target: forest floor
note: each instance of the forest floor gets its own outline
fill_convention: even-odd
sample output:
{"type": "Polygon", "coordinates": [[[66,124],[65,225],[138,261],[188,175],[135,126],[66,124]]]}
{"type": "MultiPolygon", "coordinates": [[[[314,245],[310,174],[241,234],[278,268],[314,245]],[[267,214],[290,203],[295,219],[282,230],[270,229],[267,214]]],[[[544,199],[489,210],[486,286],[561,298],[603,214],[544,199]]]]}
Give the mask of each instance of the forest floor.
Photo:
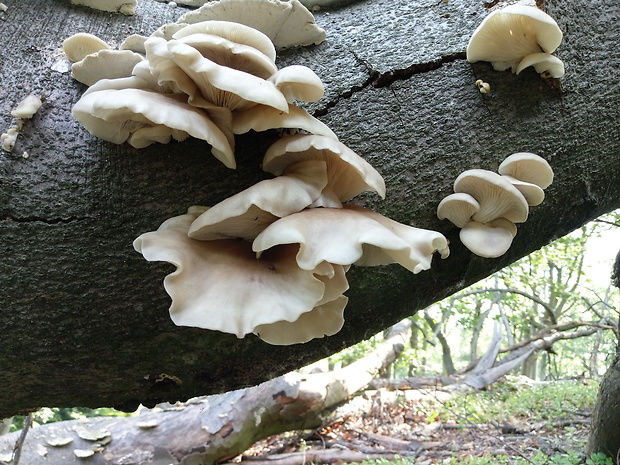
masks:
{"type": "Polygon", "coordinates": [[[490,461],[481,463],[547,463],[547,457],[561,456],[567,459],[559,463],[577,463],[584,453],[590,421],[592,386],[579,386],[581,382],[575,381],[561,387],[523,388],[501,386],[489,391],[450,397],[441,392],[401,391],[396,393],[385,391],[366,391],[338,413],[338,419],[317,430],[294,432],[270,437],[259,442],[233,461],[257,465],[262,463],[291,465],[313,463],[333,463],[360,462],[367,457],[385,463],[396,458],[398,463],[414,463],[420,465],[463,463],[479,463],[470,461],[477,457],[487,457],[490,461]]]}

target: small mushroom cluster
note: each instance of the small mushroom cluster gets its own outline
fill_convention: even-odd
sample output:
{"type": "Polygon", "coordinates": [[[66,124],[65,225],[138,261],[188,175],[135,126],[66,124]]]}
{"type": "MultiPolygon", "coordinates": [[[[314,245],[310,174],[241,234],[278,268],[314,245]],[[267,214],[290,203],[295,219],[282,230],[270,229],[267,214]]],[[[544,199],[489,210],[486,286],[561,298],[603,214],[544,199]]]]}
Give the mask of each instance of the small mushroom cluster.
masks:
{"type": "Polygon", "coordinates": [[[270,38],[256,29],[236,22],[210,20],[186,24],[169,25],[142,42],[144,53],[130,52],[139,58],[113,77],[107,55],[115,51],[88,35],[75,35],[64,43],[67,56],[74,60],[73,75],[80,76],[80,63],[101,61],[106,77],[94,74],[94,81],[73,108],[72,114],[90,133],[114,143],[127,142],[137,148],[193,136],[210,142],[213,154],[228,167],[235,168],[234,134],[280,128],[295,130],[277,140],[266,152],[261,167],[276,177],[258,183],[210,207],[193,206],[185,214],[167,220],[155,231],[143,234],[134,241],[134,248],[150,261],[166,261],[176,265],[176,271],[164,278],[164,287],[173,300],[169,311],[175,324],[223,331],[241,337],[253,332],[270,344],[295,344],[334,334],[342,328],[349,284],[346,275],[352,264],[367,266],[398,263],[415,273],[429,268],[435,251],[445,258],[449,252],[447,240],[442,234],[401,224],[363,207],[344,204],[366,190],[385,196],[385,180],[368,162],[342,143],[329,128],[293,103],[297,101],[314,101],[323,97],[323,83],[309,68],[294,65],[279,69],[275,65],[276,50],[270,38]]]}
{"type": "Polygon", "coordinates": [[[438,205],[437,212],[438,219],[447,219],[462,230],[459,235],[462,243],[473,253],[484,258],[495,258],[501,256],[508,250],[517,231],[515,223],[526,222],[529,212],[529,207],[539,205],[544,199],[544,190],[553,182],[553,171],[545,159],[532,153],[516,153],[503,160],[498,169],[498,173],[481,169],[468,170],[460,174],[454,182],[454,193],[444,198],[438,205]]]}
{"type": "Polygon", "coordinates": [[[543,77],[561,78],[564,74],[564,63],[552,54],[561,43],[563,36],[562,32],[554,19],[536,7],[517,4],[513,4],[501,9],[494,10],[486,17],[474,32],[467,46],[466,54],[468,62],[487,61],[491,62],[495,70],[502,71],[510,68],[512,72],[518,74],[529,66],[534,66],[535,70],[543,77]]]}

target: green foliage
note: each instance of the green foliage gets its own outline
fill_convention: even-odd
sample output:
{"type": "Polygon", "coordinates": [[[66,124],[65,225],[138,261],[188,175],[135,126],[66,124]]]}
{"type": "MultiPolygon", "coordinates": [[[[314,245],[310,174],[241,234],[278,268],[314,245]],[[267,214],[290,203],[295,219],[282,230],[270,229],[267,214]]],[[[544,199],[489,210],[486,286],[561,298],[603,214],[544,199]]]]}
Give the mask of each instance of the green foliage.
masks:
{"type": "Polygon", "coordinates": [[[588,458],[586,459],[585,464],[588,465],[614,465],[613,463],[613,459],[600,452],[598,452],[593,454],[588,458]]]}
{"type": "Polygon", "coordinates": [[[562,419],[577,411],[591,408],[595,404],[598,391],[598,384],[594,382],[585,385],[578,382],[556,382],[529,387],[524,384],[517,382],[499,383],[492,390],[458,395],[454,396],[448,401],[437,405],[437,414],[435,418],[442,421],[453,420],[459,423],[466,421],[477,423],[501,422],[507,420],[507,415],[533,422],[562,419]]]}
{"type": "MultiPolygon", "coordinates": [[[[90,417],[127,416],[131,416],[134,414],[119,411],[112,408],[100,408],[94,409],[79,407],[74,408],[42,408],[33,414],[33,425],[50,423],[69,420],[76,420],[90,417]]],[[[22,429],[25,418],[24,416],[15,416],[10,431],[16,431],[22,429]]]]}

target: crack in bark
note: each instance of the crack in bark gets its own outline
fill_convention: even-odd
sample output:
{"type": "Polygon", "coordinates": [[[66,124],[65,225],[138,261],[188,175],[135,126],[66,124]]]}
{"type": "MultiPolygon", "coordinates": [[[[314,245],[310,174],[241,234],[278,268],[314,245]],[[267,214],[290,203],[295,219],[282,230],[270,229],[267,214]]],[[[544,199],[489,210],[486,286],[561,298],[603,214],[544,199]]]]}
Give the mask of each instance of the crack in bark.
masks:
{"type": "Polygon", "coordinates": [[[466,52],[459,52],[444,56],[432,61],[421,63],[415,63],[406,68],[392,70],[382,73],[374,69],[370,63],[357,55],[355,52],[351,51],[358,62],[365,66],[368,72],[369,76],[362,84],[354,86],[349,90],[339,95],[331,101],[327,102],[325,106],[313,112],[313,116],[318,117],[322,116],[328,113],[329,109],[333,107],[343,99],[348,99],[355,93],[363,90],[370,85],[376,88],[388,87],[397,80],[405,80],[415,75],[435,70],[446,64],[452,63],[458,60],[466,59],[466,52]]]}
{"type": "Polygon", "coordinates": [[[45,218],[34,216],[22,217],[18,217],[6,216],[8,217],[1,218],[0,221],[12,222],[17,223],[43,223],[47,225],[67,224],[79,221],[92,220],[96,220],[99,218],[89,217],[78,217],[56,218],[47,219],[45,218]]]}

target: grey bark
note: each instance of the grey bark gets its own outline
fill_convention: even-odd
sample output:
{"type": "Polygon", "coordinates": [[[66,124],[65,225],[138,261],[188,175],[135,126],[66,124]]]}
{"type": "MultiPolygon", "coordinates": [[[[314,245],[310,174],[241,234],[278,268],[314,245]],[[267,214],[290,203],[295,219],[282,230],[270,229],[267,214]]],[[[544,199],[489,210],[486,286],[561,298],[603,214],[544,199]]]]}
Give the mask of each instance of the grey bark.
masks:
{"type": "Polygon", "coordinates": [[[4,132],[13,122],[8,111],[30,92],[47,96],[43,108],[26,125],[13,153],[0,153],[0,386],[0,418],[46,406],[114,406],[126,409],[246,387],[273,378],[353,344],[484,277],[608,211],[620,207],[620,157],[618,151],[620,115],[620,58],[617,53],[617,3],[586,0],[549,0],[546,7],[566,34],[557,54],[566,64],[567,74],[560,82],[540,79],[531,69],[517,75],[495,72],[488,63],[468,64],[463,57],[467,40],[486,12],[483,2],[365,1],[315,16],[330,38],[322,45],[280,53],[279,65],[302,64],[311,67],[327,85],[324,99],[308,107],[337,133],[342,141],[373,164],[385,177],[389,194],[384,202],[370,195],[355,200],[399,221],[443,232],[451,241],[451,257],[434,261],[432,269],[414,276],[397,266],[351,270],[345,328],[333,337],[289,347],[271,347],[252,336],[239,341],[233,336],[198,329],[175,327],[168,317],[169,300],[161,281],[174,268],[166,264],[148,264],[131,247],[133,239],[194,204],[211,205],[267,176],[259,168],[260,158],[276,134],[251,134],[238,138],[238,170],[227,170],[209,155],[209,146],[196,140],[136,150],[103,142],[89,135],[70,116],[70,110],[85,88],[54,68],[62,40],[75,32],[90,32],[117,44],[132,32],[148,33],[186,10],[143,0],[134,18],[99,12],[57,1],[22,0],[10,2],[0,21],[3,45],[0,49],[0,124],[4,132]],[[471,255],[459,242],[458,229],[434,216],[437,202],[452,191],[452,182],[461,171],[475,167],[494,170],[508,154],[529,150],[547,158],[556,172],[556,181],[546,192],[546,202],[532,210],[507,254],[491,261],[471,255]],[[491,83],[491,93],[483,96],[475,87],[476,78],[491,83]]]}

